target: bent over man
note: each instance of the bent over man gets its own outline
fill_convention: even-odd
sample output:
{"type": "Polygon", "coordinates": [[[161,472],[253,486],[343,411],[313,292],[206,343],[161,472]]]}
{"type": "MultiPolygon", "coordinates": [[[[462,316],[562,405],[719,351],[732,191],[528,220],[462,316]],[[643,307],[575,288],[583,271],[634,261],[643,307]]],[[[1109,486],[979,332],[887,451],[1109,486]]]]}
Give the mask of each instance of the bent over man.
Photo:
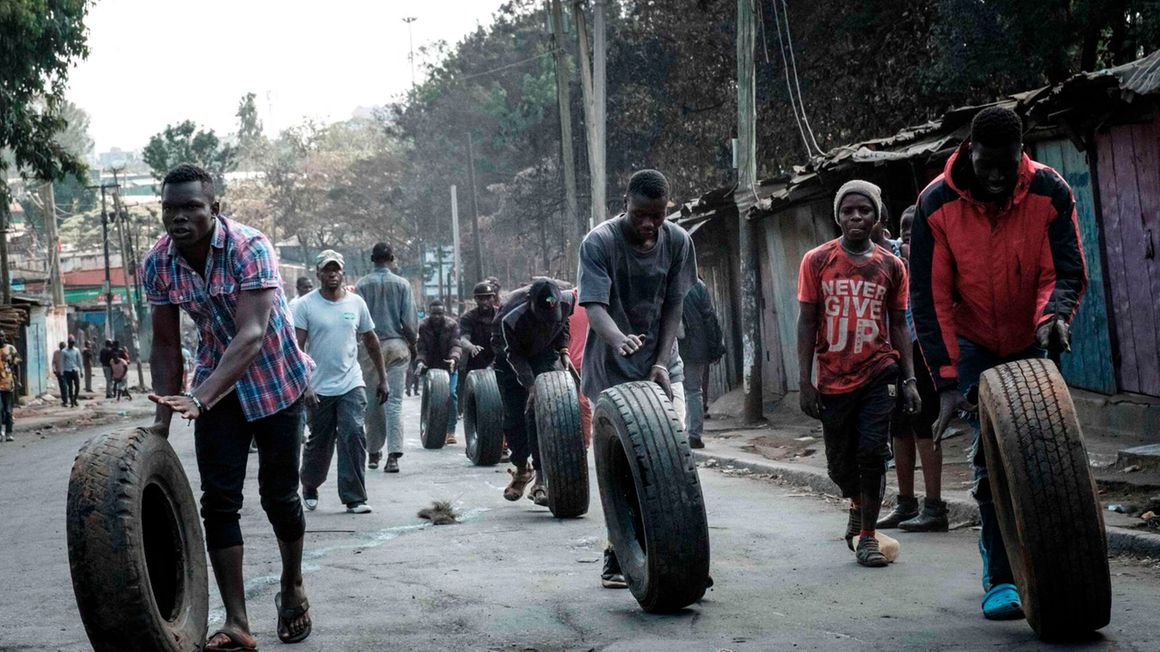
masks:
{"type": "Polygon", "coordinates": [[[569,328],[568,316],[572,313],[573,301],[571,293],[562,292],[557,281],[541,277],[530,285],[511,292],[493,323],[492,347],[496,354],[495,363],[496,377],[504,405],[503,430],[510,449],[510,460],[515,469],[508,469],[513,478],[504,491],[505,500],[516,501],[521,498],[528,483],[535,479],[528,497],[539,506],[548,505],[547,487],[540,472],[539,446],[534,413],[534,385],[536,376],[549,371],[563,369],[562,358],[568,354],[569,328]],[[533,467],[527,468],[530,455],[533,467]]]}
{"type": "MultiPolygon", "coordinates": [[[[979,379],[985,370],[1009,361],[1044,356],[1047,350],[1058,352],[1069,349],[1070,325],[1087,285],[1087,272],[1070,188],[1055,170],[1031,160],[1023,151],[1021,119],[1010,109],[989,106],[973,118],[969,137],[948,160],[943,172],[919,196],[910,245],[912,312],[921,348],[939,393],[939,413],[933,432],[936,447],[956,407],[976,402],[979,379]]],[[[983,564],[983,615],[989,619],[1022,618],[1022,608],[995,511],[988,479],[988,464],[980,441],[977,416],[971,420],[974,431],[973,460],[975,483],[972,493],[978,502],[982,525],[980,548],[983,564]]]]}
{"type": "Polygon", "coordinates": [[[312,627],[301,571],[305,523],[298,491],[299,444],[301,400],[313,363],[297,346],[277,268],[274,248],[262,233],[221,216],[211,176],[201,168],[183,163],[167,173],[162,183],[162,216],[165,232],[142,261],[145,290],[152,307],[153,339],[151,374],[155,394],[148,397],[157,404],[153,432],[168,438],[173,412],[193,421],[206,544],[226,613],[223,625],[207,639],[205,650],[254,649],[257,643],[247,618],[243,572],[243,542],[238,520],[251,438],[258,446],[261,503],[277,537],[282,563],[277,629],[280,640],[289,643],[305,640],[312,627]],[[196,371],[190,392],[181,393],[182,364],[179,310],[185,310],[199,329],[196,371]]]}

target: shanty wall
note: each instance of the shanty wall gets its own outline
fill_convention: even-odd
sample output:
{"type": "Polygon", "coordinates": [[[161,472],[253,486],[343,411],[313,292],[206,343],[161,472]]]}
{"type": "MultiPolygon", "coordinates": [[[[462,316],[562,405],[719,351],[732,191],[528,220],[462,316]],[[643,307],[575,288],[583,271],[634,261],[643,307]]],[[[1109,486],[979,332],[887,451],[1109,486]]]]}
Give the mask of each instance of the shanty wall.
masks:
{"type": "Polygon", "coordinates": [[[735,337],[735,275],[733,270],[736,259],[733,253],[736,247],[736,230],[728,224],[737,218],[732,217],[727,219],[720,219],[693,231],[693,238],[696,251],[699,273],[705,282],[708,289],[725,338],[727,352],[722,360],[710,367],[710,378],[706,390],[711,401],[727,393],[740,384],[740,368],[739,343],[735,337]]]}

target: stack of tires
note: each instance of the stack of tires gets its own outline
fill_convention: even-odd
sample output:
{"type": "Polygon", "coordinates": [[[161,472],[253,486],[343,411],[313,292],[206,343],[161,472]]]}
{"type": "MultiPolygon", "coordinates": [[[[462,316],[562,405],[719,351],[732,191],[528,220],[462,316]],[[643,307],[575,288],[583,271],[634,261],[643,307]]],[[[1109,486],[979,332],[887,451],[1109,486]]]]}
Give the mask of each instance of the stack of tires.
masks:
{"type": "Polygon", "coordinates": [[[571,518],[581,516],[587,512],[590,500],[587,455],[581,424],[577,388],[570,373],[566,371],[553,371],[539,374],[535,379],[534,392],[535,420],[540,452],[541,467],[547,481],[549,509],[556,518],[571,518]]]}
{"type": "Polygon", "coordinates": [[[608,533],[631,592],[646,612],[659,613],[678,611],[702,598],[710,583],[709,572],[710,551],[707,518],[692,449],[670,401],[653,382],[631,382],[603,391],[596,403],[594,414],[594,445],[598,480],[608,533]]]}
{"type": "Polygon", "coordinates": [[[450,375],[447,370],[431,368],[426,370],[423,375],[420,431],[422,446],[427,449],[439,449],[445,446],[451,407],[450,392],[450,375]]]}
{"type": "Polygon", "coordinates": [[[981,436],[985,450],[995,509],[1028,623],[1042,639],[1052,640],[1079,637],[1106,626],[1110,620],[1111,594],[1106,539],[1102,515],[1073,401],[1065,382],[1054,363],[1045,359],[1013,361],[983,373],[979,390],[981,436]]]}
{"type": "Polygon", "coordinates": [[[494,369],[489,368],[471,371],[467,376],[462,402],[467,456],[476,466],[489,466],[497,464],[502,457],[504,440],[503,425],[503,405],[494,369]]]}
{"type": "Polygon", "coordinates": [[[69,560],[74,590],[81,617],[93,648],[98,652],[133,650],[159,650],[169,652],[190,652],[203,648],[207,631],[208,603],[207,567],[198,509],[180,461],[166,440],[142,428],[103,434],[87,442],[78,454],[70,475],[66,517],[69,560]]]}

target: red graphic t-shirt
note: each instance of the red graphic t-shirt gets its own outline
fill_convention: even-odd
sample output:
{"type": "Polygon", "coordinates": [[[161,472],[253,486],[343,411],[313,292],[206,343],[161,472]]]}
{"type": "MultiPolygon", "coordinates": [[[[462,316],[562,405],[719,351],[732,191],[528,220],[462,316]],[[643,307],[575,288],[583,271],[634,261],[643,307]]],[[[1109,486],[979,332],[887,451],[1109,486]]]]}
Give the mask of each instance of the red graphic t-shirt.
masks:
{"type": "Polygon", "coordinates": [[[876,246],[870,257],[859,261],[844,251],[838,238],[807,252],[800,266],[798,301],[819,305],[821,323],[815,347],[818,370],[818,390],[825,394],[845,393],[859,388],[885,368],[899,360],[899,354],[889,342],[888,313],[892,310],[905,311],[908,298],[907,274],[903,262],[883,248],[876,246]]]}

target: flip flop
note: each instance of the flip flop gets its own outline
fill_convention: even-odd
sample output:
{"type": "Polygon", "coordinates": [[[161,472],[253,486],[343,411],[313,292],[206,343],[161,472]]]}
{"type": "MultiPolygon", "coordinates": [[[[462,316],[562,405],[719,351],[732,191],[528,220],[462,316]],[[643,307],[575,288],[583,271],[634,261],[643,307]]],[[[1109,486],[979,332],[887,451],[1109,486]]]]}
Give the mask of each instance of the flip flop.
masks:
{"type": "Polygon", "coordinates": [[[1015,585],[1006,583],[993,586],[986,594],[982,602],[982,608],[985,618],[993,620],[1007,620],[1023,618],[1024,614],[1020,598],[1015,585]]]}
{"type": "Polygon", "coordinates": [[[283,637],[282,632],[284,628],[288,629],[288,624],[298,619],[309,611],[309,601],[305,599],[299,607],[291,608],[283,608],[281,605],[281,593],[275,594],[275,602],[278,613],[277,630],[279,638],[283,643],[290,644],[300,642],[308,637],[312,630],[312,620],[308,620],[306,627],[301,633],[295,636],[291,636],[283,637]]]}
{"type": "Polygon", "coordinates": [[[205,652],[255,652],[259,649],[256,645],[252,646],[247,646],[239,641],[234,634],[224,630],[218,630],[206,638],[207,644],[204,648],[205,652]],[[230,642],[224,646],[212,646],[207,643],[221,635],[225,635],[230,642]]]}

